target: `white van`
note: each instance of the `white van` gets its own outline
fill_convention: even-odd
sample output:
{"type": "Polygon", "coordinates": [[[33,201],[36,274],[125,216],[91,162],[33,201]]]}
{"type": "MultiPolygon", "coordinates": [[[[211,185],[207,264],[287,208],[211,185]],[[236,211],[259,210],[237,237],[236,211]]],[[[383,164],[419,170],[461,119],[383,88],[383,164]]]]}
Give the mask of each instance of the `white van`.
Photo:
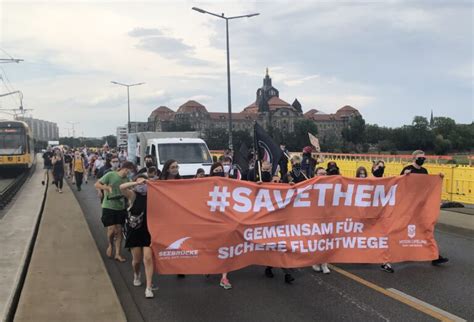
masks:
{"type": "Polygon", "coordinates": [[[165,162],[170,159],[173,159],[177,161],[179,165],[179,172],[182,177],[193,177],[196,173],[197,169],[202,168],[204,169],[206,174],[209,174],[210,169],[213,160],[208,148],[204,140],[197,138],[162,138],[158,139],[148,139],[146,148],[145,155],[152,155],[159,170],[161,171],[165,162]]]}

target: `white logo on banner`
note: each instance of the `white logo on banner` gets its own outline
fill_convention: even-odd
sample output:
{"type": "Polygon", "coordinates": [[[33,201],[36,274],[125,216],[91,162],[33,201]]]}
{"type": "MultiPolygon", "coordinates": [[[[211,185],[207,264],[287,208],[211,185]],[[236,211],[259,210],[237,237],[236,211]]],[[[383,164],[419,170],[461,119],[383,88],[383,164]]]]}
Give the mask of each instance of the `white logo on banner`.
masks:
{"type": "Polygon", "coordinates": [[[159,252],[158,255],[161,259],[168,259],[189,258],[193,258],[197,257],[199,252],[198,250],[188,249],[183,249],[183,245],[185,241],[186,241],[192,238],[190,237],[184,237],[177,240],[172,243],[164,250],[159,252]]]}
{"type": "Polygon", "coordinates": [[[180,249],[182,245],[186,240],[190,239],[190,237],[185,237],[180,239],[179,239],[171,244],[165,249],[170,250],[176,250],[180,249]]]}
{"type": "Polygon", "coordinates": [[[416,225],[409,225],[407,226],[408,236],[410,238],[414,238],[416,234],[416,225]]]}

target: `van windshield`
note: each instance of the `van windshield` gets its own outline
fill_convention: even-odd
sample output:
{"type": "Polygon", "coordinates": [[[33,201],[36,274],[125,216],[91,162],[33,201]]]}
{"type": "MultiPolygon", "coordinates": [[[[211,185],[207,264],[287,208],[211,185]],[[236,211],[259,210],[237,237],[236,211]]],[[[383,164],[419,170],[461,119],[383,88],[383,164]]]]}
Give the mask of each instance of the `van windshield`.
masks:
{"type": "Polygon", "coordinates": [[[158,149],[160,164],[164,164],[168,159],[173,159],[182,164],[203,163],[212,163],[212,158],[205,144],[199,143],[167,143],[165,144],[158,144],[158,149]]]}

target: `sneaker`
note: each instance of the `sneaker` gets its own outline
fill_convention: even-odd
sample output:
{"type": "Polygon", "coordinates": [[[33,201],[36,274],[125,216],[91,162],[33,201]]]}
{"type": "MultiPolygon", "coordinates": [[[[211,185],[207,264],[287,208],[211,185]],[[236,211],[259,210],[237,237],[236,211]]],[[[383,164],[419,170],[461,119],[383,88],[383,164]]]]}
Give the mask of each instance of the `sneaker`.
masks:
{"type": "Polygon", "coordinates": [[[62,190],[58,190],[60,191],[58,192],[62,194],[64,192],[62,190]]]}
{"type": "Polygon", "coordinates": [[[227,290],[232,288],[232,286],[227,278],[222,278],[220,282],[220,286],[227,290]]]}
{"type": "Polygon", "coordinates": [[[291,284],[295,279],[291,274],[287,273],[284,278],[285,283],[291,284]]]}
{"type": "Polygon", "coordinates": [[[134,286],[138,287],[142,285],[141,279],[141,275],[139,274],[134,274],[134,278],[133,283],[134,286]]]}
{"type": "Polygon", "coordinates": [[[380,266],[381,270],[389,273],[394,273],[394,269],[391,267],[390,263],[385,263],[380,266]]]}
{"type": "Polygon", "coordinates": [[[313,265],[312,264],[312,269],[316,272],[321,272],[321,265],[317,264],[313,265]]]}
{"type": "Polygon", "coordinates": [[[321,265],[322,271],[324,274],[329,274],[330,272],[329,267],[328,269],[328,265],[329,264],[325,263],[321,265]]]}
{"type": "Polygon", "coordinates": [[[438,259],[432,261],[432,265],[436,266],[442,264],[446,263],[450,260],[449,259],[442,256],[440,254],[438,259]]]}
{"type": "Polygon", "coordinates": [[[266,267],[265,272],[265,276],[269,278],[273,278],[274,276],[273,272],[272,271],[272,267],[266,267]]]}
{"type": "Polygon", "coordinates": [[[151,289],[152,291],[156,291],[160,288],[159,287],[152,284],[151,289]]]}
{"type": "Polygon", "coordinates": [[[148,298],[154,298],[154,294],[151,288],[146,288],[145,293],[145,297],[148,298]]]}

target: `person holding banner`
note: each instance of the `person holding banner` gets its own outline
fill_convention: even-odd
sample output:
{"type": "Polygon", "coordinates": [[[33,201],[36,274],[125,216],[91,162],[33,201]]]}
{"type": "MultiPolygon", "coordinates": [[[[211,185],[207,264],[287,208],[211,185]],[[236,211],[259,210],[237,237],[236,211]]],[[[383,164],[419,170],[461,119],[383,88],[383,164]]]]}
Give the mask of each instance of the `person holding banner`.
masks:
{"type": "MultiPolygon", "coordinates": [[[[271,163],[267,161],[263,161],[261,167],[261,180],[256,183],[260,184],[264,182],[266,183],[273,182],[272,169],[272,165],[271,163]]],[[[282,269],[284,273],[284,282],[290,284],[296,279],[291,275],[291,273],[290,269],[284,268],[282,268],[282,269]]],[[[265,276],[269,278],[273,278],[274,276],[271,266],[267,266],[265,269],[265,276]]]]}
{"type": "Polygon", "coordinates": [[[291,158],[292,170],[282,177],[282,181],[285,183],[295,184],[303,181],[307,179],[308,179],[302,171],[301,162],[301,158],[297,155],[295,155],[291,158]]]}
{"type": "MultiPolygon", "coordinates": [[[[420,150],[415,150],[412,154],[413,160],[412,164],[407,166],[403,168],[400,174],[401,175],[407,175],[412,173],[417,174],[428,174],[428,170],[422,166],[424,163],[426,159],[424,151],[420,150]]],[[[432,265],[436,266],[442,264],[443,264],[449,261],[449,259],[439,255],[438,259],[436,259],[432,261],[432,265]]],[[[439,173],[439,174],[443,179],[444,175],[443,173],[439,173]]]]}
{"type": "MultiPolygon", "coordinates": [[[[176,180],[181,179],[181,177],[179,173],[179,166],[176,160],[172,159],[168,160],[167,160],[163,166],[162,172],[160,176],[160,180],[176,180]]],[[[186,276],[183,274],[178,274],[177,277],[179,278],[183,278],[186,276]]]]}
{"type": "MultiPolygon", "coordinates": [[[[328,267],[328,263],[323,263],[321,264],[316,264],[312,266],[312,269],[316,272],[321,272],[321,271],[325,274],[329,274],[330,272],[329,268],[328,267]]],[[[327,174],[326,170],[322,167],[319,167],[315,169],[315,175],[318,176],[326,176],[327,174]]]]}
{"type": "Polygon", "coordinates": [[[288,171],[289,152],[288,151],[286,148],[286,144],[283,142],[280,143],[280,148],[282,152],[282,154],[279,161],[280,173],[280,177],[283,178],[287,175],[288,171]]]}
{"type": "Polygon", "coordinates": [[[380,160],[376,162],[375,161],[372,167],[372,173],[374,177],[379,177],[379,178],[383,177],[385,168],[385,164],[383,160],[380,160]]]}
{"type": "MultiPolygon", "coordinates": [[[[385,164],[383,160],[378,160],[380,161],[374,161],[371,172],[374,177],[378,177],[379,178],[383,177],[385,166],[385,164]]],[[[387,262],[381,264],[380,268],[382,271],[390,273],[394,273],[395,272],[391,265],[391,263],[387,262]]]]}
{"type": "Polygon", "coordinates": [[[368,177],[367,173],[367,169],[364,167],[363,166],[359,167],[356,171],[356,178],[366,178],[368,177]]]}
{"type": "Polygon", "coordinates": [[[142,286],[141,277],[141,263],[144,262],[146,283],[145,298],[154,298],[152,287],[153,265],[153,253],[151,247],[151,237],[147,227],[147,175],[144,173],[138,175],[133,182],[124,183],[120,185],[120,192],[127,198],[129,206],[128,213],[125,224],[125,248],[130,248],[132,255],[132,267],[134,274],[133,285],[137,287],[142,286]]]}
{"type": "MultiPolygon", "coordinates": [[[[225,172],[224,167],[221,163],[217,162],[211,166],[210,171],[210,176],[221,177],[226,177],[226,173],[225,172]]],[[[222,273],[222,276],[220,282],[220,286],[227,290],[232,288],[232,286],[227,276],[227,273],[222,273]]]]}
{"type": "Polygon", "coordinates": [[[317,162],[312,156],[312,148],[311,146],[307,146],[303,149],[302,168],[303,172],[306,176],[308,178],[312,178],[315,174],[315,168],[317,164],[317,162]]]}

